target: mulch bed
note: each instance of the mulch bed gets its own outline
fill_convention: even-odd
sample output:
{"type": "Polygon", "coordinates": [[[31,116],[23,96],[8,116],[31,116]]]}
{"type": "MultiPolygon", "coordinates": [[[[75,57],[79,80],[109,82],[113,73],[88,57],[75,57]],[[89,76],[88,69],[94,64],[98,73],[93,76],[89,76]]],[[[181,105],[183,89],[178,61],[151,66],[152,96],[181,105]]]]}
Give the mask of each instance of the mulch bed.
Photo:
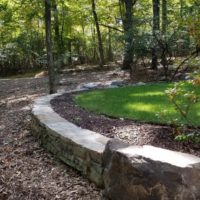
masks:
{"type": "MultiPolygon", "coordinates": [[[[46,78],[38,79],[29,78],[31,79],[0,80],[0,200],[83,200],[101,200],[101,190],[91,183],[85,178],[81,176],[78,172],[60,162],[54,157],[39,145],[39,141],[33,137],[31,129],[31,108],[36,97],[48,94],[48,82],[46,78]]],[[[70,87],[76,87],[77,79],[70,80],[73,84],[70,87]]]]}
{"type": "Polygon", "coordinates": [[[57,97],[50,102],[54,110],[61,116],[71,122],[83,128],[88,129],[106,136],[110,138],[117,138],[131,144],[138,145],[151,145],[172,150],[188,153],[195,155],[200,157],[200,144],[196,144],[192,142],[178,142],[174,140],[173,129],[172,127],[168,126],[159,125],[143,123],[136,122],[132,120],[113,118],[107,117],[109,116],[99,115],[94,113],[86,110],[78,106],[74,101],[74,97],[77,93],[65,94],[57,97]]]}

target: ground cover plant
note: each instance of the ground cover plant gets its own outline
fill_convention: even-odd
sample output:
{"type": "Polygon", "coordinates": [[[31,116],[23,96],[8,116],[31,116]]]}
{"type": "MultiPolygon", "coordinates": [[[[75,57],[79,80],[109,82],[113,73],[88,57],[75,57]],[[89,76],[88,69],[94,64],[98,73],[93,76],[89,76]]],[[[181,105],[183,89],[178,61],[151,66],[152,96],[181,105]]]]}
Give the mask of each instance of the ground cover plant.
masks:
{"type": "MultiPolygon", "coordinates": [[[[87,92],[76,96],[75,100],[77,104],[86,109],[99,113],[114,117],[131,119],[144,122],[167,124],[171,123],[173,119],[176,119],[177,123],[189,125],[191,121],[193,126],[200,126],[200,103],[196,103],[191,105],[187,117],[190,120],[187,120],[177,112],[175,108],[166,94],[166,90],[173,87],[175,85],[172,83],[163,83],[161,84],[155,84],[140,86],[131,86],[120,88],[99,90],[87,92]],[[165,117],[161,117],[160,113],[162,114],[163,110],[165,113],[165,117]]],[[[200,94],[199,88],[191,83],[187,82],[181,84],[181,88],[189,90],[194,91],[198,94],[200,94]]],[[[180,101],[182,100],[180,97],[180,101]]]]}

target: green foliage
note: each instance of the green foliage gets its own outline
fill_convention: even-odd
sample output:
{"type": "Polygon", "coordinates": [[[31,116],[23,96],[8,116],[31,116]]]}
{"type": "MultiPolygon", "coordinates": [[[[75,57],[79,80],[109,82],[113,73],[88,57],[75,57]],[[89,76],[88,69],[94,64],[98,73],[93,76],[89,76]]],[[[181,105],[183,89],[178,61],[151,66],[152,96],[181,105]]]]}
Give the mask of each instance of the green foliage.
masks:
{"type": "Polygon", "coordinates": [[[172,121],[175,128],[175,135],[179,135],[174,138],[178,141],[191,141],[195,142],[200,143],[200,136],[198,126],[199,128],[199,124],[195,124],[197,119],[190,117],[192,116],[193,108],[197,104],[199,104],[200,100],[199,85],[200,87],[200,78],[199,73],[195,73],[194,75],[193,73],[193,80],[185,82],[181,82],[177,83],[171,88],[165,91],[166,94],[169,100],[174,107],[177,113],[178,114],[179,114],[182,119],[181,121],[177,120],[177,118],[175,118],[169,119],[172,121]],[[188,131],[186,125],[189,125],[193,127],[193,132],[191,133],[187,133],[188,131]]]}
{"type": "Polygon", "coordinates": [[[189,81],[185,82],[179,82],[174,84],[174,87],[167,90],[165,92],[170,101],[173,105],[174,106],[176,111],[180,114],[180,116],[186,125],[187,124],[194,125],[195,122],[194,122],[190,119],[191,115],[189,116],[190,113],[193,107],[200,101],[199,88],[194,85],[189,81]],[[193,90],[190,89],[193,88],[193,90]]]}
{"type": "MultiPolygon", "coordinates": [[[[38,68],[45,67],[45,62],[36,62],[45,56],[45,36],[44,13],[44,2],[35,0],[16,0],[16,1],[0,0],[0,74],[6,71],[21,71],[25,71],[34,68],[38,68]],[[14,49],[8,48],[9,44],[14,44],[14,49]]],[[[91,5],[91,1],[87,0],[79,0],[75,1],[71,0],[66,1],[62,0],[53,0],[57,7],[57,11],[52,9],[52,20],[53,50],[55,62],[61,61],[64,64],[72,64],[66,61],[73,55],[78,55],[79,59],[85,62],[94,63],[98,60],[98,51],[97,36],[92,15],[91,5]],[[55,30],[56,24],[58,29],[58,36],[55,30]],[[58,19],[55,19],[55,13],[58,19]]],[[[169,0],[167,3],[167,32],[165,36],[161,38],[162,35],[159,31],[158,36],[162,39],[161,42],[168,45],[170,53],[165,56],[168,58],[172,55],[175,57],[189,55],[199,44],[200,35],[199,1],[195,0],[189,0],[183,1],[182,9],[180,11],[180,1],[176,0],[175,1],[169,0]]],[[[123,51],[125,44],[124,28],[122,23],[122,19],[124,12],[124,8],[120,8],[118,0],[96,0],[96,6],[103,42],[104,51],[108,53],[104,57],[108,57],[110,52],[107,50],[111,47],[112,54],[116,60],[122,57],[123,51]],[[108,30],[108,26],[112,28],[110,33],[111,39],[109,37],[108,30]]],[[[151,57],[151,52],[152,48],[155,44],[152,35],[152,0],[145,0],[143,1],[137,1],[133,8],[133,37],[132,46],[135,60],[149,60],[151,57]]],[[[163,50],[157,42],[157,51],[160,52],[160,58],[163,50]]]]}
{"type": "Polygon", "coordinates": [[[195,143],[200,143],[200,135],[197,131],[197,134],[195,131],[194,133],[186,134],[181,134],[175,137],[175,140],[180,142],[191,141],[195,143]]]}

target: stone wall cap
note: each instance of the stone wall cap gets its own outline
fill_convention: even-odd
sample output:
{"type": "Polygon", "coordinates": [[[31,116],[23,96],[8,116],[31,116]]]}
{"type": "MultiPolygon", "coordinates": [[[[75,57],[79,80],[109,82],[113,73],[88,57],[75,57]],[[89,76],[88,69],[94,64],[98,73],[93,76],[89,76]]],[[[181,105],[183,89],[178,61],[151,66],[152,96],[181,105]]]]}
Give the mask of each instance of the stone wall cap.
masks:
{"type": "Polygon", "coordinates": [[[79,145],[83,147],[99,153],[103,153],[105,146],[109,139],[106,137],[102,135],[92,131],[79,127],[72,123],[71,123],[60,116],[56,113],[55,113],[50,104],[50,101],[57,96],[61,95],[64,93],[75,92],[78,90],[75,90],[71,91],[58,93],[51,95],[44,96],[37,99],[36,100],[32,110],[33,115],[37,117],[42,125],[45,126],[55,132],[55,134],[59,135],[74,142],[79,145]]]}
{"type": "Polygon", "coordinates": [[[118,149],[117,151],[121,153],[125,154],[130,157],[140,156],[151,159],[152,160],[170,164],[179,167],[184,168],[188,167],[192,167],[192,165],[200,164],[200,158],[189,154],[173,151],[156,147],[148,145],[143,145],[145,146],[131,146],[124,148],[118,149]]]}

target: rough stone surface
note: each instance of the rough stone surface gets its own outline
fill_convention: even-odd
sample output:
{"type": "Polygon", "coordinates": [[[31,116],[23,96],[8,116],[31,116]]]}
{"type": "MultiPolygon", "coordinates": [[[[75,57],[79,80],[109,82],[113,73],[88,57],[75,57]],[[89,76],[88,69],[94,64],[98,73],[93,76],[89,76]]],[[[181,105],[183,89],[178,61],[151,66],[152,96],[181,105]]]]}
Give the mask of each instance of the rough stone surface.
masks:
{"type": "Polygon", "coordinates": [[[111,81],[97,82],[85,83],[78,86],[77,89],[91,89],[106,88],[116,88],[124,86],[125,84],[123,80],[113,80],[111,81]]]}
{"type": "Polygon", "coordinates": [[[139,82],[135,84],[138,86],[142,86],[147,84],[143,82],[139,82]]]}
{"type": "Polygon", "coordinates": [[[76,88],[80,89],[93,89],[98,88],[103,86],[101,82],[93,82],[91,83],[86,83],[81,85],[76,88]]]}
{"type": "Polygon", "coordinates": [[[124,84],[124,82],[120,80],[115,80],[111,81],[110,85],[113,86],[123,86],[124,84]]]}
{"type": "Polygon", "coordinates": [[[102,165],[102,155],[106,145],[108,138],[94,132],[78,127],[64,119],[54,112],[49,103],[51,99],[60,94],[51,95],[39,98],[36,102],[34,106],[32,111],[33,115],[33,119],[32,128],[33,132],[40,140],[42,144],[46,148],[67,164],[80,171],[99,186],[103,186],[102,173],[103,172],[102,165]]]}
{"type": "Polygon", "coordinates": [[[200,199],[200,158],[186,154],[171,151],[150,146],[136,147],[138,146],[127,146],[120,142],[116,142],[116,140],[111,140],[107,145],[104,154],[104,172],[105,196],[111,200],[131,200],[135,199],[140,200],[196,200],[200,199]]]}

